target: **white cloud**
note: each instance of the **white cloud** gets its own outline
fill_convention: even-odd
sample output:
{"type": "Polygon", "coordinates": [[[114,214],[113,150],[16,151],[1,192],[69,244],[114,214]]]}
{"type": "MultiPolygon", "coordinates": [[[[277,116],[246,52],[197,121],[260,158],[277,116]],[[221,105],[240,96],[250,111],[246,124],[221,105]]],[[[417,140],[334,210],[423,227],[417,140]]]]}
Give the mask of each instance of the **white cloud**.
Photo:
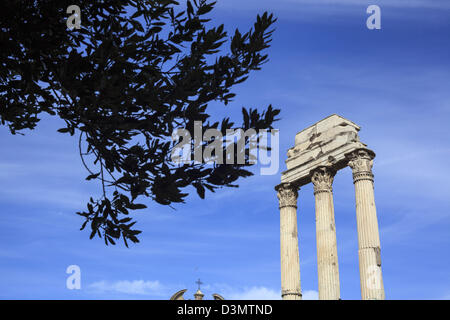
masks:
{"type": "MultiPolygon", "coordinates": [[[[117,281],[99,281],[88,285],[88,290],[95,293],[102,294],[114,294],[141,295],[157,297],[163,297],[163,299],[167,299],[177,290],[163,285],[159,281],[131,280],[121,280],[117,281]]],[[[281,291],[263,286],[255,286],[238,288],[225,284],[214,284],[212,285],[206,285],[202,287],[202,291],[208,296],[212,293],[216,292],[223,296],[226,300],[281,300],[281,291]]],[[[303,300],[318,300],[318,292],[314,290],[303,290],[303,300]]]]}
{"type": "Polygon", "coordinates": [[[307,290],[303,291],[303,300],[318,300],[318,291],[312,290],[307,290]]]}
{"type": "Polygon", "coordinates": [[[440,300],[450,300],[450,293],[447,293],[447,294],[441,297],[440,300]]]}
{"type": "Polygon", "coordinates": [[[225,298],[231,300],[280,300],[280,292],[277,290],[273,290],[262,286],[260,287],[253,287],[247,288],[241,291],[235,291],[228,294],[225,298]]]}
{"type": "MultiPolygon", "coordinates": [[[[177,290],[171,289],[161,284],[159,281],[131,280],[120,280],[118,281],[101,281],[95,282],[89,285],[88,288],[91,292],[102,294],[113,293],[135,295],[157,296],[167,298],[177,290]]],[[[281,295],[280,290],[277,290],[263,286],[256,286],[240,288],[236,288],[226,284],[215,284],[213,285],[205,285],[202,289],[207,296],[209,291],[216,292],[222,295],[227,300],[281,300],[281,295]]],[[[303,300],[318,300],[318,292],[314,290],[303,290],[303,300]]]]}
{"type": "Polygon", "coordinates": [[[159,281],[153,281],[135,280],[131,281],[127,280],[122,280],[120,281],[111,282],[107,281],[101,281],[90,284],[89,288],[96,292],[101,293],[121,293],[137,295],[163,295],[164,288],[159,281]]]}
{"type": "MultiPolygon", "coordinates": [[[[230,300],[281,300],[281,294],[280,290],[271,289],[264,286],[258,286],[246,287],[241,289],[237,288],[233,288],[226,285],[215,285],[214,287],[217,289],[222,288],[221,292],[225,299],[230,300]]],[[[303,300],[318,300],[318,292],[314,290],[303,290],[303,300]]]]}

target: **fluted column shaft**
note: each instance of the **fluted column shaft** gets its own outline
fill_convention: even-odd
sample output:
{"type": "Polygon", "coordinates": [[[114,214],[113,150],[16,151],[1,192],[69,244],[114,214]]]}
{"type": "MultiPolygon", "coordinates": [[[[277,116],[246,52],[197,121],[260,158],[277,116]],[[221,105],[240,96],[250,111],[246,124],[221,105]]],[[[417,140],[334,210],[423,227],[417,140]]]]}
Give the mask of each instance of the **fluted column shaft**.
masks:
{"type": "Polygon", "coordinates": [[[352,169],[353,173],[353,179],[355,188],[356,208],[359,254],[359,259],[361,288],[362,300],[381,300],[385,298],[381,267],[380,243],[377,217],[374,196],[374,181],[372,171],[374,153],[367,149],[360,149],[348,155],[349,165],[352,169]]]}
{"type": "Polygon", "coordinates": [[[278,199],[279,199],[280,219],[280,243],[281,265],[281,277],[282,299],[285,300],[301,300],[300,268],[299,259],[298,237],[297,224],[297,207],[298,187],[291,184],[283,183],[276,187],[278,199]]]}
{"type": "Polygon", "coordinates": [[[337,250],[337,246],[332,188],[335,171],[330,168],[324,167],[320,167],[313,170],[311,179],[314,186],[315,203],[316,211],[316,236],[317,248],[318,270],[319,300],[340,300],[340,289],[339,272],[337,250]]]}

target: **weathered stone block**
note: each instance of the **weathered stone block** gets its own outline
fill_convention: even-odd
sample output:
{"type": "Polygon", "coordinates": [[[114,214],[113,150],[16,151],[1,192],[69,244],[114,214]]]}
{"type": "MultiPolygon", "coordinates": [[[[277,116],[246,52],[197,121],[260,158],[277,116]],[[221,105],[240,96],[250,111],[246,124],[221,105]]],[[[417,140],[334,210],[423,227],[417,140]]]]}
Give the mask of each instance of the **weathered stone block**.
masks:
{"type": "Polygon", "coordinates": [[[361,128],[351,121],[334,114],[301,131],[296,135],[294,147],[288,150],[288,159],[286,160],[287,170],[282,173],[281,183],[295,183],[300,186],[311,182],[311,170],[321,166],[327,166],[332,167],[336,170],[344,168],[347,164],[348,160],[345,155],[360,148],[364,148],[367,146],[359,141],[358,132],[361,128]]]}

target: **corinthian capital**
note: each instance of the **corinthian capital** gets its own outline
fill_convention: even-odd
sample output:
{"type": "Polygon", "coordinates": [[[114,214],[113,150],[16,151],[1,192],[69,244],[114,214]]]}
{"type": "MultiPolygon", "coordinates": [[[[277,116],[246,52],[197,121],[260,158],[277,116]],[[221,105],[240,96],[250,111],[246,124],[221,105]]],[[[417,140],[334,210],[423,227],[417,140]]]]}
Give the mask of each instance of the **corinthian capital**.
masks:
{"type": "Polygon", "coordinates": [[[349,160],[348,165],[352,168],[354,183],[360,180],[373,180],[372,168],[373,164],[373,160],[375,156],[374,152],[368,149],[359,149],[346,155],[348,160],[349,160]]]}
{"type": "Polygon", "coordinates": [[[314,186],[314,194],[322,192],[332,192],[332,185],[336,172],[334,169],[327,167],[319,167],[311,171],[311,180],[314,186]]]}
{"type": "Polygon", "coordinates": [[[281,183],[274,188],[277,192],[277,196],[279,200],[279,207],[280,209],[284,207],[293,207],[297,208],[298,189],[300,189],[296,185],[289,183],[281,183]]]}

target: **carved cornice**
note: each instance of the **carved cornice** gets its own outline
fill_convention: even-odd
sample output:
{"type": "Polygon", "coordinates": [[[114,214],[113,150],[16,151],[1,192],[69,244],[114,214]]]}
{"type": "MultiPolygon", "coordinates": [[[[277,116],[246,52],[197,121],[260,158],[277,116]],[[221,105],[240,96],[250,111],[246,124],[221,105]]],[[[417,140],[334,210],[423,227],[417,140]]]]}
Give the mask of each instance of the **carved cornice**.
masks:
{"type": "Polygon", "coordinates": [[[280,209],[284,207],[292,207],[297,208],[297,204],[298,192],[299,188],[297,185],[289,183],[281,183],[281,184],[275,187],[275,189],[277,192],[277,196],[279,200],[279,207],[280,209]]]}
{"type": "Polygon", "coordinates": [[[311,182],[313,183],[314,187],[314,194],[325,192],[332,192],[332,185],[336,172],[333,168],[325,167],[319,167],[311,171],[311,182]]]}
{"type": "Polygon", "coordinates": [[[359,149],[347,155],[346,156],[349,161],[348,164],[352,169],[353,175],[353,182],[355,183],[362,180],[368,180],[373,181],[373,177],[374,177],[372,172],[373,160],[375,156],[374,152],[368,149],[359,149]]]}

